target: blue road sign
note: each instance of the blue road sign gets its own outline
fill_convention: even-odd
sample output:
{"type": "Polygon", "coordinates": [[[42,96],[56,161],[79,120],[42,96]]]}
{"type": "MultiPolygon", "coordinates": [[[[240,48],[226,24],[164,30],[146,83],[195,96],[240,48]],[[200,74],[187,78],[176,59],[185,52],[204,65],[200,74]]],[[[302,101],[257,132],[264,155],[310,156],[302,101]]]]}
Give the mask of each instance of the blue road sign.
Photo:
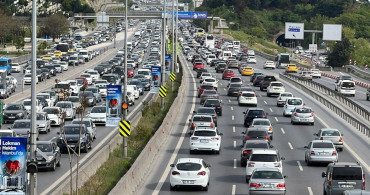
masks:
{"type": "Polygon", "coordinates": [[[118,126],[118,122],[120,121],[121,110],[122,104],[122,86],[120,85],[107,85],[107,89],[106,106],[106,111],[107,119],[106,126],[118,126]]]}

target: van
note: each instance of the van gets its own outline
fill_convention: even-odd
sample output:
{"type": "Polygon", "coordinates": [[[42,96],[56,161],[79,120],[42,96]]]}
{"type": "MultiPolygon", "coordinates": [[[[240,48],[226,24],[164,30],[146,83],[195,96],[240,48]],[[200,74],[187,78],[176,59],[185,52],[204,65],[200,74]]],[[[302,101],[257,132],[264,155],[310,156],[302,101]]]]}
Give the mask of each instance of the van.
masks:
{"type": "Polygon", "coordinates": [[[327,167],[326,172],[322,172],[322,177],[325,178],[323,186],[324,188],[323,190],[325,195],[342,195],[344,191],[356,189],[363,190],[365,189],[365,177],[362,166],[358,163],[348,162],[338,162],[334,163],[330,163],[327,167]]]}
{"type": "Polygon", "coordinates": [[[232,56],[232,52],[230,51],[222,51],[220,56],[219,57],[220,60],[227,60],[230,59],[228,58],[232,56]]]}
{"type": "Polygon", "coordinates": [[[137,74],[141,74],[145,76],[145,78],[150,79],[151,77],[151,71],[148,69],[139,69],[137,73],[137,74]]]}
{"type": "Polygon", "coordinates": [[[84,58],[85,62],[88,62],[90,59],[88,54],[88,50],[84,49],[81,49],[79,52],[79,56],[82,56],[84,58]]]}
{"type": "Polygon", "coordinates": [[[136,85],[127,85],[127,92],[132,92],[130,93],[134,94],[135,99],[139,99],[140,94],[138,89],[136,85]]]}
{"type": "Polygon", "coordinates": [[[346,80],[341,80],[336,84],[335,89],[335,90],[339,92],[340,94],[345,95],[351,96],[355,97],[355,83],[354,81],[346,80]]]}

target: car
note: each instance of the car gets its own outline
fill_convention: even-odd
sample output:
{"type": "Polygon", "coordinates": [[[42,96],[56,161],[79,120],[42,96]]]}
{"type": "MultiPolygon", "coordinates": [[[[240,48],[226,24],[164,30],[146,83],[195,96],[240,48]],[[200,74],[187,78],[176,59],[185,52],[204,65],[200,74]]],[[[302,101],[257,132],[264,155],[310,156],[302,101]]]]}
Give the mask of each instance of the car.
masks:
{"type": "Polygon", "coordinates": [[[196,68],[197,78],[201,78],[200,77],[203,72],[208,72],[208,70],[203,68],[198,68],[197,70],[196,68]]]}
{"type": "Polygon", "coordinates": [[[93,122],[91,118],[86,117],[84,118],[77,118],[73,120],[71,124],[84,124],[86,126],[87,130],[89,133],[91,138],[96,139],[96,126],[93,122]]]}
{"type": "Polygon", "coordinates": [[[280,157],[278,150],[274,149],[265,149],[255,148],[257,149],[253,149],[248,160],[246,167],[246,184],[247,182],[248,184],[252,174],[256,169],[261,168],[276,168],[279,172],[283,172],[282,161],[286,159],[284,157],[280,157]]]}
{"type": "Polygon", "coordinates": [[[264,69],[270,68],[271,69],[275,69],[276,67],[274,62],[272,61],[266,61],[263,66],[264,69]]]}
{"type": "Polygon", "coordinates": [[[316,133],[313,134],[318,137],[319,140],[328,140],[332,141],[337,150],[342,151],[343,151],[344,146],[343,145],[343,135],[338,129],[328,128],[322,128],[316,133]]]}
{"type": "MultiPolygon", "coordinates": [[[[37,128],[39,133],[45,133],[50,132],[51,128],[51,121],[50,121],[46,112],[37,112],[36,114],[36,118],[37,128]]],[[[30,119],[31,121],[31,114],[30,116],[29,114],[27,119],[30,119]]]]}
{"type": "Polygon", "coordinates": [[[105,126],[106,122],[106,107],[105,105],[103,106],[94,106],[90,112],[87,117],[90,117],[92,121],[96,124],[104,124],[105,126]]]}
{"type": "Polygon", "coordinates": [[[144,93],[144,87],[140,80],[138,79],[131,79],[133,80],[129,81],[128,85],[131,85],[136,86],[139,92],[139,95],[143,95],[144,93]]]}
{"type": "Polygon", "coordinates": [[[262,194],[267,195],[271,194],[278,195],[285,195],[286,193],[286,185],[285,180],[286,176],[283,176],[281,172],[278,168],[258,168],[253,171],[253,172],[250,178],[249,185],[249,195],[260,195],[262,194]]]}
{"type": "Polygon", "coordinates": [[[207,72],[202,72],[200,77],[198,78],[200,79],[199,83],[202,83],[206,77],[213,77],[211,73],[207,72]]]}
{"type": "Polygon", "coordinates": [[[60,116],[62,112],[62,111],[60,107],[44,107],[43,111],[41,112],[46,112],[49,119],[51,121],[51,125],[54,126],[60,126],[60,125],[62,121],[60,117],[62,116],[60,116]]]}
{"type": "Polygon", "coordinates": [[[235,75],[233,71],[234,70],[229,69],[225,69],[223,72],[222,76],[222,80],[233,78],[235,75]]]}
{"type": "Polygon", "coordinates": [[[263,80],[265,76],[263,75],[260,75],[256,76],[256,77],[253,81],[253,86],[258,87],[260,87],[263,80]]]}
{"type": "Polygon", "coordinates": [[[92,107],[96,105],[97,103],[97,101],[95,97],[93,92],[89,91],[80,91],[79,95],[78,95],[81,100],[81,101],[86,102],[86,104],[90,107],[92,107]]]}
{"type": "Polygon", "coordinates": [[[225,71],[227,68],[227,64],[225,63],[217,63],[217,65],[215,67],[216,73],[222,72],[221,73],[225,71]]]}
{"type": "Polygon", "coordinates": [[[270,83],[266,90],[267,92],[267,97],[271,97],[273,95],[278,95],[283,92],[285,92],[285,88],[283,84],[281,82],[273,81],[274,82],[270,82],[270,83]]]}
{"type": "Polygon", "coordinates": [[[190,150],[190,154],[192,154],[197,151],[211,151],[217,153],[215,154],[219,154],[221,150],[221,137],[222,133],[219,133],[217,129],[216,128],[199,126],[195,128],[189,140],[190,150]]]}
{"type": "Polygon", "coordinates": [[[12,72],[17,73],[21,72],[22,67],[18,64],[20,63],[11,63],[11,68],[12,72]]]}
{"type": "Polygon", "coordinates": [[[191,122],[190,129],[190,130],[194,130],[196,127],[201,126],[211,127],[214,128],[215,126],[215,124],[213,120],[213,117],[209,115],[201,115],[195,114],[197,115],[193,115],[192,119],[189,119],[190,124],[191,122]]]}
{"type": "Polygon", "coordinates": [[[245,91],[239,96],[238,97],[238,105],[240,106],[247,105],[251,105],[255,107],[257,107],[257,97],[255,92],[251,91],[245,91]]]}
{"type": "Polygon", "coordinates": [[[254,63],[255,64],[257,62],[255,56],[248,56],[247,63],[254,63]]]}
{"type": "Polygon", "coordinates": [[[218,99],[206,99],[205,103],[204,101],[203,107],[210,107],[214,109],[218,116],[222,116],[222,110],[221,101],[218,99]]]}
{"type": "Polygon", "coordinates": [[[216,91],[218,88],[218,80],[216,78],[212,77],[205,77],[203,81],[200,83],[203,85],[212,85],[216,91]]]}
{"type": "MultiPolygon", "coordinates": [[[[325,179],[323,183],[323,190],[324,194],[329,195],[344,195],[348,194],[353,195],[361,195],[361,193],[356,193],[345,193],[345,191],[365,190],[365,175],[364,171],[362,167],[359,163],[351,162],[334,162],[336,163],[331,163],[327,165],[326,171],[321,173],[321,176],[325,179]]],[[[364,195],[366,193],[362,193],[364,195]]]]}
{"type": "Polygon", "coordinates": [[[242,79],[239,77],[233,77],[232,79],[231,77],[227,86],[228,88],[230,85],[231,84],[241,84],[242,86],[243,82],[242,79]]]}
{"type": "Polygon", "coordinates": [[[277,106],[280,107],[284,106],[286,99],[290,97],[293,97],[293,94],[290,92],[282,92],[282,94],[281,92],[277,98],[277,106]]]}
{"type": "Polygon", "coordinates": [[[312,78],[312,72],[310,71],[301,71],[299,77],[300,75],[300,79],[304,80],[308,80],[312,81],[313,76],[312,78]]]}
{"type": "Polygon", "coordinates": [[[366,100],[369,101],[370,101],[370,86],[368,89],[367,87],[366,96],[366,100]]]}
{"type": "Polygon", "coordinates": [[[243,141],[243,145],[246,141],[251,140],[264,140],[269,142],[269,144],[271,140],[269,135],[268,130],[266,130],[262,128],[248,128],[244,131],[240,133],[244,135],[242,141],[243,141]]]}
{"type": "Polygon", "coordinates": [[[246,140],[244,144],[240,146],[241,148],[241,160],[240,158],[241,166],[244,167],[245,167],[250,155],[251,154],[253,149],[259,148],[268,149],[273,148],[273,146],[269,144],[269,142],[265,140],[246,140]]]}
{"type": "Polygon", "coordinates": [[[288,64],[285,68],[285,72],[288,73],[293,73],[291,72],[296,73],[298,72],[298,68],[297,65],[293,64],[288,64]]]}
{"type": "Polygon", "coordinates": [[[335,85],[335,91],[339,91],[337,92],[342,95],[351,96],[355,97],[356,91],[356,83],[354,81],[346,80],[339,80],[335,85]]]}
{"type": "Polygon", "coordinates": [[[341,76],[337,77],[336,83],[337,83],[342,80],[346,80],[351,81],[352,80],[352,76],[348,75],[339,75],[341,76]]]}
{"type": "Polygon", "coordinates": [[[92,139],[89,134],[85,125],[83,124],[65,124],[63,133],[57,132],[59,135],[57,142],[58,147],[61,149],[61,152],[65,152],[68,148],[73,149],[78,153],[77,149],[79,148],[82,152],[87,153],[88,151],[92,146],[92,139]]]}
{"type": "Polygon", "coordinates": [[[1,84],[0,82],[0,96],[2,99],[6,99],[7,98],[11,95],[12,91],[11,87],[7,84],[5,83],[6,84],[1,84]]]}
{"type": "Polygon", "coordinates": [[[237,100],[239,100],[239,98],[242,94],[244,92],[254,92],[253,88],[252,88],[248,86],[244,86],[240,87],[240,88],[238,92],[237,100]]]}
{"type": "Polygon", "coordinates": [[[102,96],[99,91],[99,88],[94,86],[90,86],[86,88],[85,91],[85,92],[87,91],[91,91],[93,94],[97,102],[101,102],[102,100],[102,96]]]}
{"type": "Polygon", "coordinates": [[[313,140],[306,146],[303,147],[307,150],[305,150],[305,161],[307,165],[308,166],[309,166],[313,163],[326,163],[328,164],[332,162],[337,162],[338,160],[338,154],[336,149],[332,141],[330,140],[313,140]]]}
{"type": "Polygon", "coordinates": [[[55,171],[57,166],[61,166],[61,153],[59,148],[55,142],[51,141],[37,141],[36,145],[37,149],[36,152],[37,164],[37,168],[40,169],[48,169],[52,171],[55,171]]]}
{"type": "Polygon", "coordinates": [[[69,119],[72,120],[76,117],[76,109],[71,101],[60,101],[54,106],[62,108],[61,109],[62,113],[65,113],[65,120],[69,119]]]}
{"type": "Polygon", "coordinates": [[[246,67],[242,69],[241,74],[243,76],[248,76],[253,75],[254,71],[255,70],[251,67],[246,67]]]}
{"type": "Polygon", "coordinates": [[[284,108],[283,115],[284,117],[291,116],[292,112],[293,109],[298,106],[304,106],[304,104],[302,98],[294,97],[289,97],[288,99],[287,97],[283,107],[284,108]]]}
{"type": "Polygon", "coordinates": [[[270,121],[269,119],[265,118],[254,118],[252,121],[252,122],[249,128],[261,130],[265,130],[268,131],[269,137],[270,135],[270,140],[274,139],[273,138],[273,129],[272,125],[273,125],[270,121]]]}
{"type": "Polygon", "coordinates": [[[207,100],[206,99],[212,98],[210,99],[219,99],[219,96],[216,90],[204,90],[200,97],[201,98],[200,100],[200,104],[205,104],[203,103],[207,100]]]}
{"type": "Polygon", "coordinates": [[[228,66],[230,69],[233,68],[238,68],[239,66],[239,65],[238,61],[234,60],[229,60],[228,62],[228,66]]]}
{"type": "Polygon", "coordinates": [[[216,127],[217,125],[217,114],[214,108],[210,107],[199,107],[197,111],[193,111],[194,114],[204,115],[208,115],[212,116],[212,117],[214,121],[216,127]]]}
{"type": "Polygon", "coordinates": [[[244,113],[243,111],[244,117],[244,127],[249,127],[254,118],[267,118],[267,112],[266,114],[263,108],[248,108],[244,113]]]}
{"type": "MultiPolygon", "coordinates": [[[[32,77],[31,73],[26,73],[23,78],[24,85],[29,84],[31,85],[32,81],[31,79],[32,77]]],[[[39,82],[37,78],[36,80],[36,84],[40,83],[39,82]]]]}
{"type": "MultiPolygon", "coordinates": [[[[17,135],[19,137],[28,137],[30,133],[31,129],[31,120],[27,119],[19,119],[14,121],[12,126],[7,128],[14,131],[17,135]]],[[[37,139],[38,141],[39,134],[37,130],[36,140],[37,139]]]]}
{"type": "Polygon", "coordinates": [[[211,165],[206,163],[203,159],[197,158],[179,158],[176,164],[170,164],[171,169],[170,174],[170,189],[171,191],[175,190],[179,187],[184,186],[196,186],[200,187],[203,191],[208,191],[208,187],[210,183],[210,169],[211,165]]]}
{"type": "Polygon", "coordinates": [[[242,86],[242,84],[238,83],[231,83],[228,87],[227,91],[227,95],[230,96],[238,96],[239,90],[242,86]]]}
{"type": "Polygon", "coordinates": [[[203,84],[202,85],[201,84],[199,88],[198,86],[198,97],[199,99],[204,90],[215,90],[214,86],[213,85],[203,84]]]}
{"type": "Polygon", "coordinates": [[[314,114],[313,110],[309,107],[303,106],[297,106],[292,110],[291,119],[291,124],[295,125],[296,124],[307,124],[314,125],[314,114]]]}
{"type": "Polygon", "coordinates": [[[318,69],[310,69],[310,71],[313,79],[314,78],[321,78],[322,72],[318,69]]]}
{"type": "Polygon", "coordinates": [[[54,100],[49,93],[39,93],[35,96],[40,97],[41,97],[45,99],[47,103],[46,107],[47,106],[52,106],[54,105],[54,101],[52,100],[54,100]]]}
{"type": "Polygon", "coordinates": [[[265,75],[263,73],[259,72],[254,72],[251,77],[250,80],[250,82],[253,82],[256,77],[262,75],[260,76],[265,75]]]}
{"type": "Polygon", "coordinates": [[[270,75],[266,75],[262,78],[264,79],[260,82],[260,91],[264,91],[269,86],[271,82],[277,81],[275,77],[270,75]]]}
{"type": "Polygon", "coordinates": [[[5,108],[3,112],[3,119],[5,124],[8,123],[12,122],[19,119],[25,119],[27,116],[27,111],[24,107],[23,104],[17,103],[9,103],[5,108]]]}
{"type": "Polygon", "coordinates": [[[195,62],[193,65],[193,70],[195,70],[199,68],[202,69],[206,68],[205,67],[203,62],[195,62]]]}

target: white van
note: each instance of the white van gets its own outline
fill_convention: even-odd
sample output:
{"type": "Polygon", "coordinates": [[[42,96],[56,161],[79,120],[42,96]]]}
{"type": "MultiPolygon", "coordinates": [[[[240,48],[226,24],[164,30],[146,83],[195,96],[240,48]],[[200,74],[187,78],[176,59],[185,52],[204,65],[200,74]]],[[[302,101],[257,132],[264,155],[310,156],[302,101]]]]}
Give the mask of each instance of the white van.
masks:
{"type": "Polygon", "coordinates": [[[145,78],[150,79],[151,77],[151,71],[148,69],[139,69],[137,73],[137,74],[141,74],[145,76],[145,78]]]}
{"type": "Polygon", "coordinates": [[[134,94],[135,99],[139,99],[140,94],[138,89],[136,85],[127,85],[127,92],[132,92],[130,93],[134,94]]]}
{"type": "Polygon", "coordinates": [[[233,48],[237,50],[241,49],[240,48],[240,41],[233,41],[233,48]]]}
{"type": "Polygon", "coordinates": [[[85,62],[88,62],[90,59],[88,54],[88,50],[84,49],[81,49],[79,52],[79,56],[82,56],[84,58],[85,62]]]}
{"type": "Polygon", "coordinates": [[[232,56],[232,52],[230,51],[222,51],[220,56],[219,57],[220,60],[227,60],[230,59],[228,58],[232,56]]]}
{"type": "Polygon", "coordinates": [[[340,80],[336,85],[335,90],[339,92],[340,94],[345,95],[351,96],[355,97],[355,83],[354,81],[346,80],[340,80]]]}

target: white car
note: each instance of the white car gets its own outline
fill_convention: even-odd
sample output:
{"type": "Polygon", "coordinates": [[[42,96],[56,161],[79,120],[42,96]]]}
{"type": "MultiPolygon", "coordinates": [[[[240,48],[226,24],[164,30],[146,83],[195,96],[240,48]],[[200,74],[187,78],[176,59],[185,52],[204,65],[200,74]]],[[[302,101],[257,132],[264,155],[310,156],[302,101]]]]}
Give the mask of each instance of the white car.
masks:
{"type": "Polygon", "coordinates": [[[17,79],[15,77],[11,76],[7,76],[6,79],[6,80],[10,80],[8,81],[15,86],[16,89],[17,85],[17,79]]]}
{"type": "Polygon", "coordinates": [[[246,169],[246,181],[248,184],[250,177],[255,169],[260,168],[277,168],[281,172],[283,171],[282,162],[282,160],[285,160],[285,158],[280,156],[278,151],[274,149],[253,149],[247,162],[246,169]]]}
{"type": "Polygon", "coordinates": [[[67,80],[68,83],[69,81],[70,88],[72,92],[72,95],[76,95],[79,94],[80,90],[80,87],[78,85],[76,80],[67,80]]]}
{"type": "Polygon", "coordinates": [[[254,91],[244,91],[238,98],[238,104],[239,106],[246,105],[251,105],[255,107],[257,107],[257,97],[254,91]]]}
{"type": "Polygon", "coordinates": [[[91,111],[87,117],[90,117],[92,121],[96,124],[106,124],[106,106],[94,106],[91,111]]]}
{"type": "Polygon", "coordinates": [[[71,119],[71,120],[75,118],[76,116],[76,109],[71,101],[59,101],[56,105],[56,107],[60,107],[62,111],[62,112],[66,112],[65,119],[71,119]]]}
{"type": "Polygon", "coordinates": [[[54,126],[60,126],[61,122],[60,113],[61,115],[62,111],[60,107],[45,107],[42,112],[46,112],[49,119],[51,121],[51,125],[54,126]]]}
{"type": "Polygon", "coordinates": [[[20,63],[11,63],[11,68],[12,72],[16,72],[17,73],[21,72],[22,67],[18,64],[20,63]]]}
{"type": "Polygon", "coordinates": [[[221,137],[222,133],[219,133],[217,129],[216,128],[206,127],[196,127],[194,130],[192,135],[191,135],[189,143],[190,147],[190,154],[194,153],[196,151],[213,151],[219,154],[221,149],[221,137]]]}
{"type": "Polygon", "coordinates": [[[90,70],[86,72],[91,75],[92,79],[93,83],[94,82],[100,78],[100,74],[95,70],[90,70]]]}
{"type": "MultiPolygon", "coordinates": [[[[27,84],[31,84],[32,80],[32,78],[31,80],[32,76],[31,73],[26,73],[24,76],[23,80],[23,84],[26,85],[27,84]]],[[[36,79],[36,84],[38,84],[38,79],[36,79]]]]}
{"type": "Polygon", "coordinates": [[[294,97],[289,97],[291,98],[286,98],[286,100],[284,106],[283,116],[291,116],[292,112],[293,109],[298,106],[303,106],[304,104],[302,98],[294,97]]]}
{"type": "Polygon", "coordinates": [[[54,105],[54,102],[50,94],[48,93],[38,93],[37,96],[42,96],[47,101],[48,105],[46,105],[50,107],[54,105]]]}
{"type": "Polygon", "coordinates": [[[242,79],[239,77],[232,77],[232,79],[231,77],[227,86],[228,87],[232,84],[239,84],[243,85],[242,79]]]}
{"type": "Polygon", "coordinates": [[[175,190],[179,187],[184,186],[201,186],[204,191],[208,191],[208,189],[210,178],[210,165],[206,163],[203,159],[197,158],[179,158],[176,164],[171,164],[170,179],[170,189],[171,191],[175,190]]]}
{"type": "MultiPolygon", "coordinates": [[[[31,99],[25,99],[23,102],[24,107],[27,111],[29,114],[31,111],[31,106],[32,102],[31,99]]],[[[42,106],[38,99],[36,99],[36,112],[41,112],[42,110],[42,106]]]]}
{"type": "Polygon", "coordinates": [[[255,56],[249,56],[247,60],[247,63],[257,63],[255,56]]]}
{"type": "Polygon", "coordinates": [[[211,55],[208,55],[206,60],[207,64],[211,64],[212,60],[215,60],[216,58],[217,57],[213,54],[209,54],[211,55]]]}
{"type": "Polygon", "coordinates": [[[298,106],[293,109],[291,117],[291,124],[293,124],[293,125],[298,123],[302,124],[303,123],[307,124],[314,125],[314,113],[312,109],[308,107],[304,106],[298,106]]]}
{"type": "Polygon", "coordinates": [[[300,74],[300,78],[303,80],[311,80],[311,82],[313,77],[312,76],[312,72],[310,71],[301,71],[300,74]]]}
{"type": "Polygon", "coordinates": [[[218,80],[215,78],[211,77],[207,77],[205,78],[204,79],[202,83],[202,85],[212,85],[215,89],[216,91],[218,87],[218,80]]]}
{"type": "Polygon", "coordinates": [[[95,84],[96,88],[97,86],[99,90],[99,92],[102,98],[106,98],[107,94],[107,89],[106,88],[107,84],[103,83],[99,83],[101,84],[95,84]]]}
{"type": "Polygon", "coordinates": [[[266,61],[263,66],[264,69],[271,68],[271,69],[275,69],[276,67],[275,68],[275,63],[272,61],[266,61]]]}
{"type": "Polygon", "coordinates": [[[312,75],[312,78],[321,78],[321,76],[322,72],[318,69],[311,69],[310,71],[312,75]]]}
{"type": "Polygon", "coordinates": [[[286,98],[293,97],[293,94],[290,92],[282,92],[282,94],[281,92],[277,98],[277,104],[278,108],[280,106],[284,106],[286,99],[286,98]]]}
{"type": "Polygon", "coordinates": [[[84,73],[79,76],[84,77],[85,77],[88,83],[88,85],[91,85],[93,83],[93,79],[91,75],[88,73],[84,73]]]}
{"type": "Polygon", "coordinates": [[[281,82],[273,81],[274,82],[270,82],[269,86],[267,88],[267,96],[270,97],[272,95],[278,95],[283,92],[285,92],[285,88],[283,84],[281,82]]]}
{"type": "Polygon", "coordinates": [[[68,63],[66,61],[62,61],[57,64],[61,64],[59,65],[61,66],[63,71],[67,71],[68,69],[68,63]]]}
{"type": "Polygon", "coordinates": [[[127,85],[127,91],[133,92],[131,93],[134,95],[135,99],[139,99],[140,93],[140,92],[137,87],[136,85],[127,85]]]}

